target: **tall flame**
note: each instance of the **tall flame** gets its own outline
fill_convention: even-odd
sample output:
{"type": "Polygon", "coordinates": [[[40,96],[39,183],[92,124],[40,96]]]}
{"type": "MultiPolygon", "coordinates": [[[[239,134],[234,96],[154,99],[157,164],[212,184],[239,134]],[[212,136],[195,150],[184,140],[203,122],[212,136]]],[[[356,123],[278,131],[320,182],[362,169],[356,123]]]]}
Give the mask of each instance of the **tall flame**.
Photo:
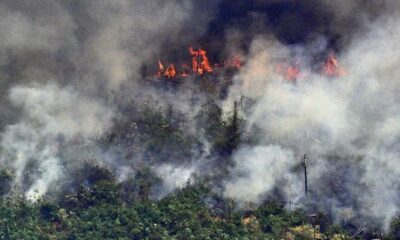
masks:
{"type": "Polygon", "coordinates": [[[155,76],[158,78],[164,77],[167,78],[172,78],[177,77],[184,78],[189,76],[191,72],[195,74],[202,75],[206,73],[210,73],[220,69],[231,68],[238,70],[242,65],[243,63],[241,58],[237,56],[232,57],[228,59],[222,64],[214,64],[215,70],[211,65],[209,60],[207,56],[207,52],[203,49],[199,48],[198,50],[195,50],[190,46],[189,51],[191,58],[191,64],[182,63],[177,69],[174,64],[169,64],[167,68],[164,67],[164,65],[160,59],[158,59],[158,70],[155,76]]]}
{"type": "Polygon", "coordinates": [[[322,73],[330,77],[339,77],[344,76],[347,74],[345,70],[341,67],[338,61],[334,55],[332,54],[330,54],[330,55],[327,59],[322,68],[322,73]]]}
{"type": "Polygon", "coordinates": [[[159,68],[159,70],[163,71],[164,67],[160,60],[158,60],[159,68]]]}
{"type": "Polygon", "coordinates": [[[170,64],[166,70],[165,69],[164,76],[168,78],[172,78],[176,76],[176,72],[174,64],[170,64]]]}
{"type": "MultiPolygon", "coordinates": [[[[226,60],[221,64],[216,63],[213,70],[210,63],[205,50],[200,48],[197,51],[190,46],[189,51],[191,58],[191,65],[183,62],[177,69],[174,64],[169,64],[166,69],[163,63],[158,58],[158,71],[156,75],[158,77],[172,78],[179,77],[184,78],[189,76],[191,71],[195,74],[201,75],[222,69],[234,69],[238,70],[243,64],[242,59],[238,56],[234,56],[226,60]]],[[[287,80],[294,81],[300,77],[301,73],[298,62],[287,60],[276,65],[275,71],[287,80]]],[[[347,74],[334,55],[331,53],[322,66],[321,74],[331,77],[339,77],[344,76],[347,74]]]]}
{"type": "Polygon", "coordinates": [[[161,77],[164,71],[164,66],[160,60],[159,58],[158,61],[158,71],[156,75],[157,77],[161,77]]]}
{"type": "Polygon", "coordinates": [[[206,51],[202,49],[195,50],[191,47],[190,46],[189,51],[192,57],[192,71],[201,75],[205,73],[206,72],[212,72],[213,70],[209,62],[206,51]]]}
{"type": "Polygon", "coordinates": [[[293,65],[283,64],[278,64],[276,68],[276,72],[281,75],[287,80],[293,81],[297,79],[298,78],[300,74],[300,70],[297,66],[293,65]]]}
{"type": "Polygon", "coordinates": [[[176,70],[174,64],[170,64],[164,71],[164,66],[160,59],[159,61],[158,59],[158,71],[156,75],[157,77],[161,77],[163,76],[168,78],[172,78],[176,76],[176,70]]]}

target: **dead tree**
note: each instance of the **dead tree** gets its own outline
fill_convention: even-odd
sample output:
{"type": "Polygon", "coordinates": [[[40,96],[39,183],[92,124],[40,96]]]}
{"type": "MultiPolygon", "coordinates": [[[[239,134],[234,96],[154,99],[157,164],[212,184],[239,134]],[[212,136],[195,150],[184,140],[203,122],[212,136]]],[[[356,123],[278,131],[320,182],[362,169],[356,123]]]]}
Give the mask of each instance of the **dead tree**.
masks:
{"type": "Polygon", "coordinates": [[[309,202],[308,185],[307,167],[307,156],[305,153],[303,159],[304,174],[304,178],[305,194],[307,207],[308,209],[309,202]]]}

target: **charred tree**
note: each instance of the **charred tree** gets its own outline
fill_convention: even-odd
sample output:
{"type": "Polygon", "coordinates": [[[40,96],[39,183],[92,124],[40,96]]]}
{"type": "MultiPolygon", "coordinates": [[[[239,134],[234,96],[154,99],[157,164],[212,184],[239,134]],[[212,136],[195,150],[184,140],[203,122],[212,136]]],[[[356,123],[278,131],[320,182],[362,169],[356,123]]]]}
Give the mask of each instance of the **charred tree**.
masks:
{"type": "Polygon", "coordinates": [[[304,176],[304,186],[306,202],[306,207],[307,209],[305,210],[309,211],[309,197],[308,184],[307,167],[307,156],[308,155],[304,154],[303,159],[304,176]]]}
{"type": "Polygon", "coordinates": [[[232,115],[230,119],[229,119],[225,129],[224,140],[221,151],[222,156],[230,156],[233,152],[238,146],[240,142],[240,120],[238,114],[238,105],[236,101],[234,103],[234,107],[232,115]]]}

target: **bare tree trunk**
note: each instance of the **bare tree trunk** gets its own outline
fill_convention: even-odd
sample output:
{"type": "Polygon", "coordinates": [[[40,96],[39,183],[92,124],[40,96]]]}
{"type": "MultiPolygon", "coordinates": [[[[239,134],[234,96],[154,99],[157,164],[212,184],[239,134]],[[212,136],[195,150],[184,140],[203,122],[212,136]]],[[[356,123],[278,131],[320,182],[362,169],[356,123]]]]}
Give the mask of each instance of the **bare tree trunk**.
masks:
{"type": "Polygon", "coordinates": [[[305,153],[303,159],[304,175],[304,180],[305,192],[306,202],[307,212],[309,209],[309,200],[308,185],[307,168],[307,156],[305,153]]]}

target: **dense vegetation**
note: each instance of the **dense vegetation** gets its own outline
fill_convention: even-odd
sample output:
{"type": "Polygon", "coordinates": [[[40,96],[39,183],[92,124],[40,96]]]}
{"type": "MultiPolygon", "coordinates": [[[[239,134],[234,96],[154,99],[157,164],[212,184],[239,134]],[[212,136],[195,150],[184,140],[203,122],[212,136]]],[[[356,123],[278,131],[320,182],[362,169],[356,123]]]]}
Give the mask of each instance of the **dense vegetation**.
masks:
{"type": "MultiPolygon", "coordinates": [[[[307,239],[312,232],[312,228],[305,217],[300,211],[288,212],[276,203],[266,203],[256,208],[249,208],[245,210],[239,210],[233,201],[221,198],[214,194],[204,185],[188,185],[184,188],[158,201],[148,200],[138,200],[131,203],[124,200],[122,185],[116,183],[103,172],[103,176],[95,181],[90,188],[82,188],[76,194],[67,196],[58,201],[44,200],[34,203],[27,203],[23,197],[10,199],[5,198],[0,201],[0,239],[278,239],[286,235],[287,239],[300,238],[307,239]]],[[[336,232],[336,237],[342,240],[340,233],[336,232]]],[[[139,181],[133,184],[144,184],[139,181]]],[[[321,236],[317,229],[317,236],[321,236]]],[[[325,234],[333,236],[330,232],[325,234]]]]}
{"type": "MultiPolygon", "coordinates": [[[[231,199],[224,198],[218,191],[218,184],[230,168],[232,152],[241,144],[251,144],[251,140],[240,134],[242,120],[238,114],[236,102],[230,116],[221,121],[222,110],[212,101],[208,101],[193,119],[200,126],[205,126],[203,136],[211,144],[208,157],[215,159],[215,172],[207,176],[197,177],[192,183],[189,179],[186,186],[160,198],[153,194],[162,187],[162,179],[149,166],[156,164],[170,162],[183,162],[190,158],[194,149],[202,149],[202,141],[182,127],[189,122],[184,117],[172,112],[166,112],[146,106],[141,109],[128,110],[130,118],[122,119],[108,135],[99,140],[99,146],[122,149],[128,162],[131,156],[140,155],[146,164],[135,166],[136,173],[122,181],[117,181],[115,174],[108,168],[89,161],[82,165],[57,193],[48,195],[36,202],[28,201],[19,187],[12,184],[15,173],[2,169],[0,175],[0,239],[163,239],[338,239],[360,239],[380,236],[379,232],[360,233],[354,236],[358,229],[333,224],[332,219],[322,213],[310,215],[299,209],[291,211],[286,210],[279,199],[267,200],[258,206],[250,203],[240,205],[231,199]]],[[[391,231],[387,234],[386,239],[399,239],[400,221],[394,221],[391,231]]]]}
{"type": "MultiPolygon", "coordinates": [[[[81,186],[77,192],[65,195],[57,199],[43,199],[35,203],[26,201],[24,196],[3,197],[0,201],[0,239],[315,239],[350,239],[349,234],[339,227],[332,224],[321,215],[312,218],[300,210],[288,212],[279,203],[266,201],[259,206],[248,205],[239,207],[235,202],[229,199],[224,199],[212,191],[206,183],[196,184],[187,183],[185,187],[159,200],[151,200],[144,196],[146,192],[140,189],[148,187],[153,183],[157,182],[154,176],[149,176],[149,169],[143,169],[129,183],[132,188],[126,189],[126,183],[117,183],[111,174],[105,169],[93,166],[90,186],[81,186]],[[131,191],[137,188],[136,195],[127,196],[127,191],[131,191]]],[[[392,231],[386,239],[395,239],[395,231],[400,224],[394,222],[392,231]]],[[[7,173],[2,172],[2,183],[8,180],[7,173]]]]}

